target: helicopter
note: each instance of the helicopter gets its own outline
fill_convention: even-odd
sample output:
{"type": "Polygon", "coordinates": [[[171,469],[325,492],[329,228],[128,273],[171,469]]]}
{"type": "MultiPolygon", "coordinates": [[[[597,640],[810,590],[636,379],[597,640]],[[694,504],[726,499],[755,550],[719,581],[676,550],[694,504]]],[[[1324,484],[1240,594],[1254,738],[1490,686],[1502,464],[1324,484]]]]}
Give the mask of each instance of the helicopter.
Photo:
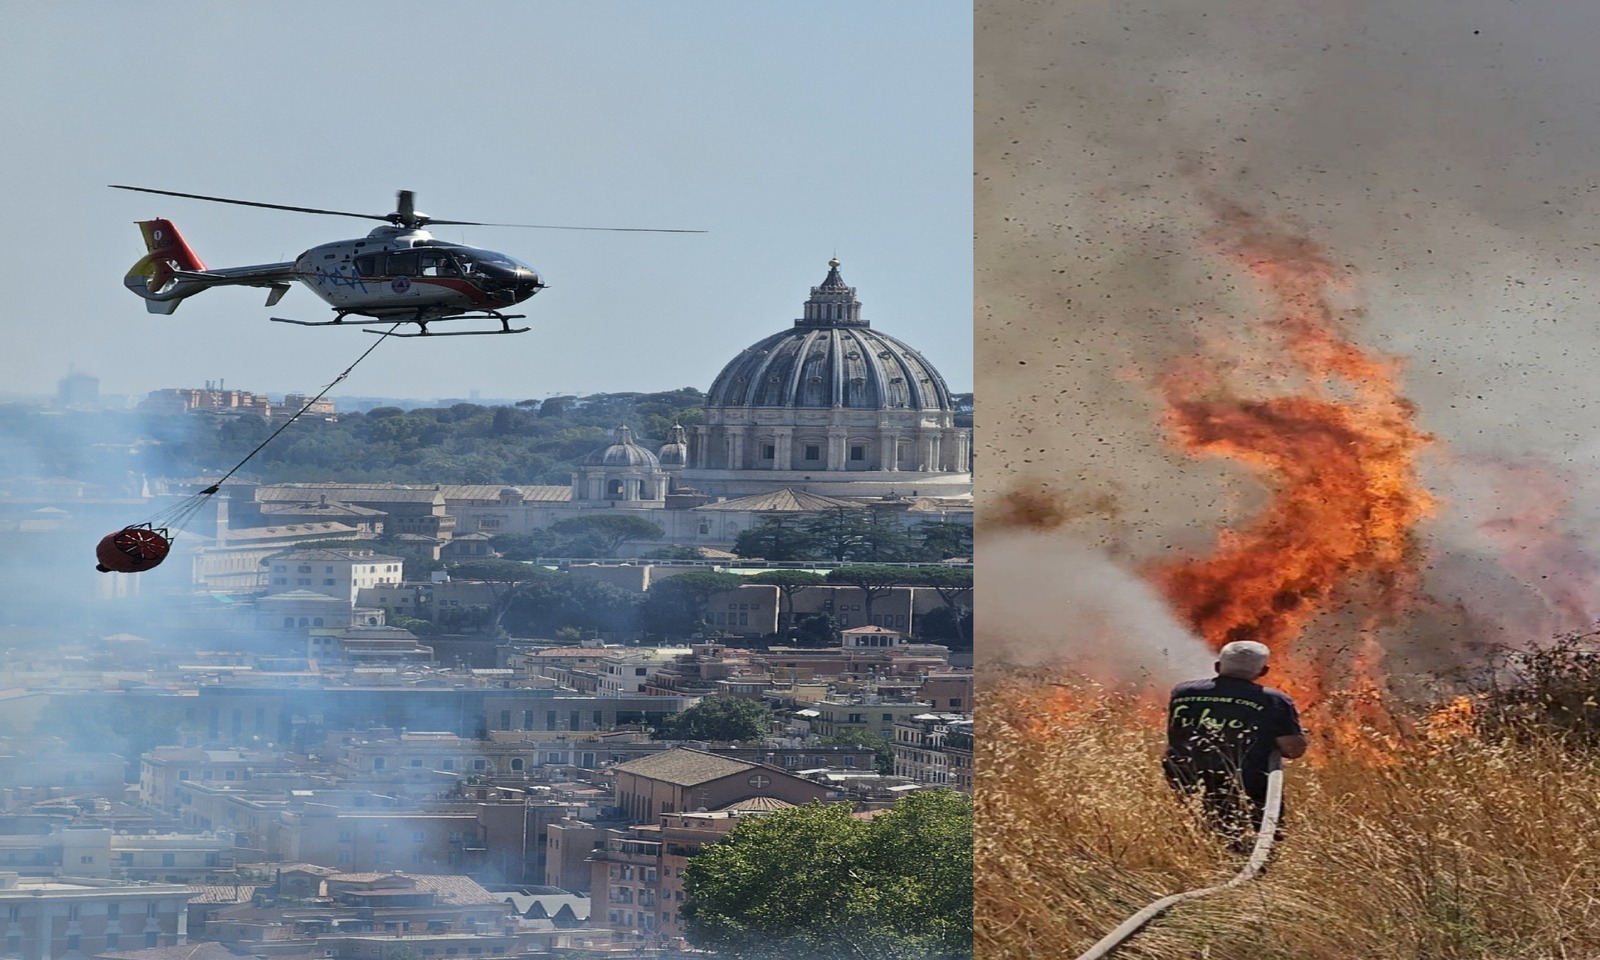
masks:
{"type": "Polygon", "coordinates": [[[370,333],[401,337],[524,334],[529,327],[512,327],[511,321],[526,317],[504,311],[531,298],[546,286],[533,267],[500,252],[437,240],[423,228],[427,224],[666,233],[703,233],[699,230],[506,224],[436,219],[415,210],[414,191],[399,190],[395,212],[381,215],[309,208],[112,184],[115,189],[296,212],[386,221],[363,238],[336,241],[311,247],[293,261],[216,269],[206,268],[169,219],[138,220],[148,251],[126,274],[123,285],[145,300],[149,313],[171,315],[183,300],[214,287],[243,285],[267,288],[266,307],[275,306],[296,280],[305,285],[334,309],[332,320],[312,321],[270,317],[272,321],[307,326],[340,326],[350,317],[415,325],[415,332],[366,329],[370,333]],[[429,323],[474,319],[499,321],[499,329],[433,331],[429,323]]]}

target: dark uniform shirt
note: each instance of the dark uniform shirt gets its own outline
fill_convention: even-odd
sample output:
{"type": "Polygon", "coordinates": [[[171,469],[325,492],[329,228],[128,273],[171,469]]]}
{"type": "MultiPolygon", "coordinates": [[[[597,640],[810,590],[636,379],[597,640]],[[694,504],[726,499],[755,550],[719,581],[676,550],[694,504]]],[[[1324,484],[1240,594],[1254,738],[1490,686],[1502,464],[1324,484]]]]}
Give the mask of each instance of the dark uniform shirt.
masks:
{"type": "Polygon", "coordinates": [[[1284,692],[1239,678],[1219,676],[1180,684],[1171,693],[1168,710],[1168,747],[1165,766],[1178,778],[1189,780],[1211,780],[1221,776],[1237,778],[1246,795],[1259,802],[1265,796],[1268,760],[1281,736],[1302,734],[1296,706],[1284,692]]]}

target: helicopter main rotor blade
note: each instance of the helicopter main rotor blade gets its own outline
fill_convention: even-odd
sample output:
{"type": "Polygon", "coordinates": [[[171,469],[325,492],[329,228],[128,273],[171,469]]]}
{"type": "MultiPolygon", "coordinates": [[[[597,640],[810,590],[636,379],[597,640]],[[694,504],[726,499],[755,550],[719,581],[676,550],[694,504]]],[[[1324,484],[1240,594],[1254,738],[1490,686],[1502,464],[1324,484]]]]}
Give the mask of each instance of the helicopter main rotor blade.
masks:
{"type": "Polygon", "coordinates": [[[343,216],[384,221],[392,221],[394,214],[377,215],[249,201],[227,198],[122,185],[107,185],[111,188],[162,195],[211,201],[231,204],[314,214],[343,216]]]}
{"type": "Polygon", "coordinates": [[[415,212],[413,191],[398,191],[397,210],[393,213],[379,215],[259,202],[132,186],[112,184],[110,188],[254,207],[324,215],[342,216],[383,221],[410,227],[420,227],[426,225],[462,225],[541,229],[620,232],[701,233],[708,231],[683,229],[635,228],[519,224],[437,219],[415,212]]]}
{"type": "Polygon", "coordinates": [[[697,233],[709,232],[704,230],[655,228],[630,228],[527,224],[463,221],[428,218],[426,222],[431,225],[463,225],[541,229],[596,231],[627,232],[697,233]]]}

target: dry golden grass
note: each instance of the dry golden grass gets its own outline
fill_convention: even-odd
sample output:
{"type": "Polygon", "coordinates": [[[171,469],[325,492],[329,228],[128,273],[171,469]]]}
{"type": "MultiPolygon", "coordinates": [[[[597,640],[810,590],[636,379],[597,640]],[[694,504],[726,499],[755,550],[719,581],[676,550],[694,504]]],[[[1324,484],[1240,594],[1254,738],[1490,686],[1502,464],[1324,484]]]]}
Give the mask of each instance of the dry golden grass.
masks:
{"type": "MultiPolygon", "coordinates": [[[[1600,757],[1537,734],[1512,741],[1464,732],[1435,738],[1413,736],[1381,746],[1393,762],[1374,765],[1365,746],[1312,741],[1317,757],[1289,764],[1286,778],[1287,832],[1267,876],[1231,891],[1176,906],[1117,951],[1117,958],[1284,960],[1379,958],[1386,960],[1593,960],[1600,957],[1600,757]]],[[[984,677],[976,769],[976,956],[982,960],[1075,957],[1135,911],[1166,894],[1212,885],[1230,877],[1241,863],[1225,853],[1172,797],[1158,770],[1162,733],[1148,705],[1081,683],[1066,692],[1040,681],[991,674],[984,677]]]]}

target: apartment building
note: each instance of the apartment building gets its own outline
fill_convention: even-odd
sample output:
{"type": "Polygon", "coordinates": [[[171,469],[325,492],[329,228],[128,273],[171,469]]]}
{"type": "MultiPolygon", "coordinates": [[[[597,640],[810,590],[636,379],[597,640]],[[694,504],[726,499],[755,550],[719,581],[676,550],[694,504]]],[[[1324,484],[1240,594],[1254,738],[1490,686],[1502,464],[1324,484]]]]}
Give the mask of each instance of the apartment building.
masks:
{"type": "Polygon", "coordinates": [[[191,893],[186,885],[65,876],[35,878],[0,872],[0,930],[5,956],[19,960],[59,960],[66,957],[86,957],[100,952],[179,945],[187,940],[187,914],[185,905],[191,893]]]}

